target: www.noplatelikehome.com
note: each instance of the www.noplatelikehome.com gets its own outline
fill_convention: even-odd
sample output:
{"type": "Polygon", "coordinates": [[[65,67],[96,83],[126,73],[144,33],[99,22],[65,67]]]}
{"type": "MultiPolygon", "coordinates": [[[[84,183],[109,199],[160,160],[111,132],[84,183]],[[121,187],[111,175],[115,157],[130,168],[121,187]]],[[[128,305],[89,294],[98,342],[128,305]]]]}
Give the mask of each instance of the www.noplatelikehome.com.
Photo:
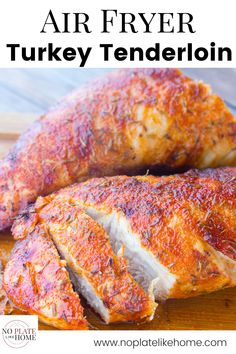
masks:
{"type": "Polygon", "coordinates": [[[134,349],[140,347],[227,347],[227,340],[223,339],[213,339],[209,340],[209,339],[204,340],[198,339],[179,339],[175,338],[171,339],[160,338],[154,339],[147,339],[139,338],[137,339],[93,339],[93,343],[95,347],[128,347],[134,349]]]}

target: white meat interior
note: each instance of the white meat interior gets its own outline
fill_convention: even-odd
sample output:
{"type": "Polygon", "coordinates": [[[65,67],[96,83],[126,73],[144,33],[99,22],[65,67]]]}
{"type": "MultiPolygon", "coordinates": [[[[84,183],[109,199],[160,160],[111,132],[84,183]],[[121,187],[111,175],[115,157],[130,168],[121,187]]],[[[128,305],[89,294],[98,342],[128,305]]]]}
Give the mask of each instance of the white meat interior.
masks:
{"type": "Polygon", "coordinates": [[[78,274],[70,268],[69,271],[70,277],[76,291],[84,297],[88,303],[101,317],[106,323],[109,323],[109,312],[105,306],[104,305],[102,301],[96,293],[94,289],[91,285],[87,280],[86,278],[78,274]]]}
{"type": "Polygon", "coordinates": [[[176,281],[176,277],[170,273],[168,269],[162,265],[154,255],[145,249],[141,244],[138,236],[133,233],[129,224],[123,216],[115,212],[109,214],[91,207],[85,209],[87,214],[104,227],[105,230],[109,236],[111,244],[115,253],[118,253],[122,246],[124,246],[124,255],[129,263],[129,270],[137,282],[147,291],[152,291],[154,295],[155,299],[164,299],[168,298],[169,293],[176,281]]]}
{"type": "Polygon", "coordinates": [[[106,323],[109,323],[109,314],[108,310],[104,305],[101,299],[97,294],[95,290],[87,280],[85,275],[82,275],[81,272],[77,272],[78,266],[76,261],[71,254],[68,253],[67,249],[60,244],[55,236],[56,235],[52,235],[53,240],[62,258],[66,260],[67,264],[68,271],[72,282],[75,288],[79,293],[83,295],[83,296],[89,304],[101,317],[106,323]]]}

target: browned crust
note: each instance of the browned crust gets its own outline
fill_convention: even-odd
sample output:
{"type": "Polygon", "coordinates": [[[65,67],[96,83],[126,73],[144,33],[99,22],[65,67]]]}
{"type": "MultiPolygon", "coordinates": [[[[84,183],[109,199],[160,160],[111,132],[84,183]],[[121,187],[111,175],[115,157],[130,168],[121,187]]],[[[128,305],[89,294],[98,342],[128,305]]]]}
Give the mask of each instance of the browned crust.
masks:
{"type": "Polygon", "coordinates": [[[202,172],[195,170],[185,174],[166,177],[128,177],[124,176],[118,177],[95,179],[64,189],[57,194],[55,201],[65,197],[72,198],[74,202],[84,206],[93,206],[108,213],[114,210],[124,216],[131,226],[133,233],[139,236],[143,247],[151,251],[169,271],[177,276],[179,285],[182,290],[175,290],[175,297],[189,296],[207,291],[213,291],[225,286],[233,286],[232,280],[215,261],[213,250],[217,251],[226,256],[228,260],[236,261],[236,168],[221,168],[202,172]],[[196,246],[200,244],[200,250],[196,246]]]}
{"type": "Polygon", "coordinates": [[[183,75],[178,69],[127,69],[118,71],[98,80],[82,90],[69,96],[47,114],[39,119],[20,139],[5,159],[0,163],[0,230],[12,224],[13,217],[29,203],[35,200],[37,196],[47,194],[62,187],[89,177],[134,173],[138,170],[152,166],[158,168],[165,167],[169,169],[196,167],[201,167],[207,165],[204,159],[208,153],[217,148],[221,149],[216,159],[207,164],[212,167],[227,164],[235,165],[236,133],[236,124],[232,115],[219,97],[211,94],[208,86],[190,79],[183,75]],[[135,150],[129,138],[129,131],[137,132],[141,124],[144,133],[146,128],[143,122],[137,122],[137,109],[141,104],[144,108],[143,113],[143,121],[155,109],[165,117],[168,123],[167,133],[161,138],[157,150],[149,148],[150,144],[143,142],[142,151],[146,150],[144,158],[140,156],[140,152],[135,150]],[[225,158],[232,153],[231,159],[225,158]]]}
{"type": "Polygon", "coordinates": [[[44,206],[41,208],[36,208],[40,222],[47,229],[58,248],[65,258],[69,266],[75,270],[80,275],[86,279],[102,302],[109,314],[108,322],[134,321],[139,322],[152,318],[156,307],[156,305],[149,297],[128,272],[126,261],[121,257],[117,258],[112,249],[109,238],[102,227],[86,214],[68,198],[64,198],[59,201],[52,201],[45,205],[49,198],[45,198],[37,203],[44,206]],[[76,259],[77,267],[72,261],[76,259]]]}
{"type": "MultiPolygon", "coordinates": [[[[38,315],[40,320],[57,328],[62,329],[88,329],[88,324],[83,315],[83,311],[78,294],[74,292],[64,263],[60,261],[58,253],[49,236],[37,225],[34,230],[28,237],[16,242],[13,252],[4,272],[4,280],[3,285],[8,297],[15,305],[28,313],[38,315]]],[[[18,222],[22,224],[24,220],[18,222]]]]}

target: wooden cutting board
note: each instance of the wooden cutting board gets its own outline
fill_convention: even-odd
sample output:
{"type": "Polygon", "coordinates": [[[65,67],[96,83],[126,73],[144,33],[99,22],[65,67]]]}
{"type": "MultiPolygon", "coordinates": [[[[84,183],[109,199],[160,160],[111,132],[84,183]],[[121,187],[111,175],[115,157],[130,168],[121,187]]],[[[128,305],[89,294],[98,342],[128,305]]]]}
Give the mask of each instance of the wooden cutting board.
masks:
{"type": "MultiPolygon", "coordinates": [[[[159,304],[157,312],[153,321],[147,324],[140,325],[130,324],[105,325],[100,319],[89,307],[83,299],[82,301],[85,307],[85,312],[88,320],[95,329],[111,330],[120,329],[132,330],[139,329],[153,330],[162,329],[173,329],[177,330],[190,329],[205,329],[209,330],[218,329],[236,329],[236,287],[209,294],[193,298],[181,300],[169,300],[162,304],[159,304]]],[[[4,156],[20,134],[36,117],[34,114],[0,114],[0,159],[4,156]]],[[[9,256],[11,250],[14,244],[10,231],[4,233],[0,233],[0,259],[4,265],[9,256]]],[[[43,324],[39,324],[39,329],[54,329],[43,324]]],[[[14,309],[13,313],[21,313],[14,309]]]]}

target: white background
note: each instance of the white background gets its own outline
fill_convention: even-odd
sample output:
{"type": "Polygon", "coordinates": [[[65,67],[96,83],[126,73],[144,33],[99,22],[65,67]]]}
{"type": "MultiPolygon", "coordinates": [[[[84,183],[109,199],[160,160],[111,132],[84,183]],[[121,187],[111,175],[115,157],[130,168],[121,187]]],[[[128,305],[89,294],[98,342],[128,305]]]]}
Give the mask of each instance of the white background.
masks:
{"type": "MultiPolygon", "coordinates": [[[[185,0],[162,0],[158,1],[152,0],[138,1],[116,0],[101,0],[97,1],[89,0],[84,1],[70,0],[64,1],[52,0],[40,1],[24,0],[18,1],[9,0],[1,2],[0,21],[0,32],[1,36],[0,47],[0,67],[79,67],[80,60],[56,62],[25,62],[19,59],[15,62],[10,62],[10,49],[6,48],[6,43],[19,43],[23,46],[30,47],[44,46],[51,42],[64,48],[69,46],[76,47],[94,47],[85,67],[128,67],[132,66],[141,67],[153,66],[166,67],[236,67],[236,44],[235,35],[236,31],[235,10],[235,0],[220,1],[216,0],[197,0],[193,1],[185,0]],[[98,47],[100,43],[113,43],[115,47],[122,46],[126,47],[135,46],[149,47],[160,41],[162,47],[170,46],[174,48],[178,46],[184,46],[191,41],[195,47],[203,46],[208,48],[213,40],[217,46],[229,46],[233,52],[233,62],[212,62],[208,60],[201,62],[197,61],[191,62],[164,61],[158,62],[147,61],[141,62],[117,61],[111,58],[110,62],[104,62],[102,50],[98,47]],[[194,18],[193,25],[196,30],[196,34],[180,34],[176,33],[166,34],[160,34],[156,33],[148,34],[141,33],[142,29],[141,22],[138,21],[140,33],[136,34],[119,34],[120,26],[119,17],[115,21],[115,25],[111,34],[101,34],[102,20],[101,9],[115,9],[119,11],[136,13],[141,12],[190,12],[194,18]],[[52,10],[58,23],[62,24],[61,12],[87,12],[90,16],[90,28],[94,31],[90,34],[66,33],[54,33],[40,34],[50,8],[52,10]]],[[[177,20],[172,23],[177,24],[177,20]]]]}
{"type": "Polygon", "coordinates": [[[184,354],[195,353],[212,353],[230,354],[234,352],[235,342],[235,332],[231,331],[38,331],[36,334],[36,341],[31,341],[21,348],[13,348],[9,346],[4,342],[2,334],[2,329],[9,321],[16,320],[24,321],[30,328],[37,328],[37,316],[20,316],[0,316],[0,354],[6,354],[17,353],[21,354],[40,353],[52,353],[62,354],[79,353],[83,354],[92,353],[100,353],[104,354],[109,353],[146,353],[180,353],[184,354]],[[158,338],[165,338],[165,340],[173,340],[174,338],[180,340],[220,340],[227,340],[227,347],[214,346],[210,347],[198,347],[184,346],[174,347],[160,346],[156,347],[146,346],[140,347],[136,346],[135,348],[129,347],[101,347],[94,347],[94,340],[127,340],[129,344],[133,340],[139,341],[140,337],[143,340],[158,340],[158,338]]]}

